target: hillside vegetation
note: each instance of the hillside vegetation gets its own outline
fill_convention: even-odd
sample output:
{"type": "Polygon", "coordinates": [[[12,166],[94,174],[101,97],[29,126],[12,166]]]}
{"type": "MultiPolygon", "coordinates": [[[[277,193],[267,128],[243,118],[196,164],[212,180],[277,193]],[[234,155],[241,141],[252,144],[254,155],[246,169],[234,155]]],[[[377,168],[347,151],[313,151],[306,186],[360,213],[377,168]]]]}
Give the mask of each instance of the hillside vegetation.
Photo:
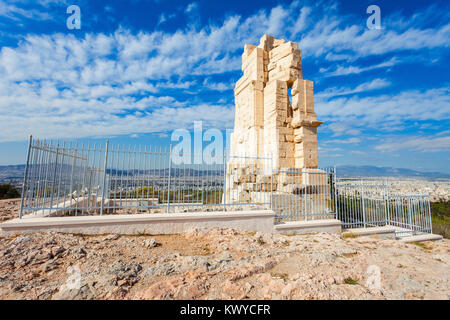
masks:
{"type": "Polygon", "coordinates": [[[433,233],[439,234],[448,239],[450,238],[450,201],[439,202],[431,203],[432,222],[433,228],[433,233]]]}
{"type": "Polygon", "coordinates": [[[2,184],[4,185],[0,185],[0,199],[9,199],[16,198],[20,197],[20,194],[18,190],[14,188],[9,184],[2,184]]]}

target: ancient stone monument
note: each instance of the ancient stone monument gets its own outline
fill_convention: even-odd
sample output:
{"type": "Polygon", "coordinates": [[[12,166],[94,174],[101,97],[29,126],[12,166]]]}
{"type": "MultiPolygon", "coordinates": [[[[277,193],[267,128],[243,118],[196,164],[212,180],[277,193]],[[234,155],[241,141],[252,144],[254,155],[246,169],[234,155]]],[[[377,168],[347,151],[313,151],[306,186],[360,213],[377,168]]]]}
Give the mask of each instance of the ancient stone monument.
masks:
{"type": "Polygon", "coordinates": [[[231,136],[230,150],[232,155],[259,157],[270,156],[273,160],[273,168],[317,168],[318,162],[317,127],[323,123],[318,121],[314,111],[313,82],[303,79],[301,53],[297,43],[276,39],[265,34],[261,39],[259,46],[246,44],[242,58],[242,67],[243,75],[235,85],[235,116],[234,131],[231,136]],[[290,90],[292,100],[288,98],[290,90]]]}
{"type": "Polygon", "coordinates": [[[291,208],[297,212],[319,212],[325,209],[313,206],[318,198],[325,199],[329,193],[327,189],[327,177],[324,171],[318,169],[317,127],[322,124],[317,118],[314,111],[313,82],[303,79],[301,53],[297,43],[277,39],[264,34],[258,46],[246,44],[242,58],[242,67],[243,75],[237,82],[235,88],[235,116],[234,131],[231,135],[230,146],[230,159],[227,165],[225,202],[230,203],[271,203],[272,209],[280,203],[296,203],[291,208]]]}

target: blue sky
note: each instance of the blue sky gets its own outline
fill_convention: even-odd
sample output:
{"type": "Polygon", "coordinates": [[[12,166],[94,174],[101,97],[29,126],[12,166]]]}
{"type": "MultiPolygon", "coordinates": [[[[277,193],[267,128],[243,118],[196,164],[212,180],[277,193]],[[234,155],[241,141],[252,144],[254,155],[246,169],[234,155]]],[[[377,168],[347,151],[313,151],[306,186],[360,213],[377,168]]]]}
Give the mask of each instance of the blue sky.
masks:
{"type": "Polygon", "coordinates": [[[116,143],[154,145],[168,145],[172,131],[179,128],[192,129],[194,121],[203,121],[204,128],[232,129],[234,113],[233,85],[240,77],[241,55],[245,43],[257,44],[264,33],[299,43],[303,59],[303,78],[315,81],[315,108],[319,119],[325,122],[319,129],[320,166],[351,164],[400,167],[450,173],[450,3],[446,1],[229,1],[174,1],[152,0],[112,1],[0,0],[0,164],[25,163],[27,135],[49,139],[105,141],[106,137],[116,143]],[[77,4],[81,10],[81,30],[69,30],[66,25],[67,6],[77,4]],[[367,6],[377,4],[381,10],[381,30],[367,29],[367,6]]]}

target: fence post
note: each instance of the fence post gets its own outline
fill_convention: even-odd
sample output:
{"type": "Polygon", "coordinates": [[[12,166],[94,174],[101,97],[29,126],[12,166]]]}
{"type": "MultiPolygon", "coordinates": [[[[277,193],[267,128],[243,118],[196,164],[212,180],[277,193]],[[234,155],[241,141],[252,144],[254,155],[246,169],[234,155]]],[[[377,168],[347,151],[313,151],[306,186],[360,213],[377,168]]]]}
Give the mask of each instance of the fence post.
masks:
{"type": "MultiPolygon", "coordinates": [[[[93,192],[92,191],[92,173],[93,175],[92,169],[88,167],[88,172],[89,178],[88,187],[89,185],[88,192],[88,202],[87,207],[88,213],[91,208],[91,197],[93,192]]],[[[97,206],[96,204],[95,207],[97,206]]],[[[95,213],[95,210],[94,211],[95,213]]]]}
{"type": "MultiPolygon", "coordinates": [[[[55,168],[53,174],[52,185],[49,209],[49,215],[51,214],[51,210],[53,206],[54,194],[54,187],[56,183],[56,176],[58,163],[59,147],[59,139],[57,143],[57,144],[55,160],[55,168]]],[[[60,179],[62,178],[60,177],[59,177],[60,179]]],[[[59,201],[59,200],[60,199],[56,200],[59,201]]],[[[58,191],[59,193],[59,188],[58,191]]]]}
{"type": "Polygon", "coordinates": [[[21,198],[21,202],[19,215],[19,219],[23,218],[22,217],[24,204],[24,198],[26,185],[27,175],[28,177],[29,165],[30,157],[32,141],[32,135],[30,135],[29,140],[29,142],[27,154],[27,161],[24,175],[24,179],[22,185],[21,198]]]}
{"type": "Polygon", "coordinates": [[[428,213],[430,228],[430,234],[434,233],[433,232],[432,227],[431,211],[430,198],[430,193],[426,199],[427,203],[428,201],[428,211],[429,209],[428,213]]]}
{"type": "Polygon", "coordinates": [[[304,194],[305,212],[305,221],[308,221],[308,213],[307,196],[307,191],[308,183],[307,185],[308,177],[308,173],[304,167],[303,170],[304,178],[303,176],[304,186],[304,194]]]}
{"type": "Polygon", "coordinates": [[[271,174],[270,172],[271,176],[271,188],[270,193],[271,191],[270,200],[270,206],[271,210],[275,210],[273,208],[273,176],[274,172],[273,167],[273,155],[271,152],[271,174]]]}
{"type": "Polygon", "coordinates": [[[390,225],[390,212],[389,205],[390,207],[389,194],[389,190],[387,180],[386,182],[385,189],[385,193],[386,197],[385,202],[386,207],[385,208],[386,222],[385,220],[386,225],[390,225]]]}
{"type": "Polygon", "coordinates": [[[101,206],[101,210],[100,215],[103,215],[104,205],[105,192],[106,184],[106,178],[107,166],[108,154],[109,144],[109,140],[106,141],[105,156],[104,165],[103,180],[102,195],[101,206]]]}
{"type": "Polygon", "coordinates": [[[361,196],[362,202],[362,207],[363,219],[363,223],[365,229],[366,227],[366,217],[365,210],[364,195],[364,191],[363,191],[361,196]]]}
{"type": "Polygon", "coordinates": [[[336,170],[336,166],[334,166],[334,187],[335,203],[335,218],[338,219],[338,215],[337,198],[337,183],[336,170]]]}
{"type": "Polygon", "coordinates": [[[226,169],[227,171],[226,150],[228,149],[224,148],[223,160],[224,164],[224,183],[223,192],[223,196],[224,212],[226,212],[226,169]]]}
{"type": "Polygon", "coordinates": [[[171,179],[171,173],[172,155],[172,144],[170,144],[169,159],[169,165],[168,182],[168,198],[167,209],[167,213],[171,212],[170,211],[170,197],[171,179]]]}
{"type": "MultiPolygon", "coordinates": [[[[71,172],[70,181],[70,192],[69,190],[70,196],[70,202],[69,207],[72,208],[72,201],[73,195],[72,197],[73,189],[73,184],[74,168],[76,160],[76,149],[74,149],[73,152],[73,156],[71,172]]],[[[77,214],[77,209],[75,212],[76,216],[77,214]]],[[[79,197],[78,193],[77,195],[77,199],[79,197]]],[[[65,208],[65,203],[64,205],[64,210],[65,208]]],[[[64,200],[65,202],[65,199],[64,200]]]]}
{"type": "MultiPolygon", "coordinates": [[[[411,199],[408,195],[407,203],[408,209],[408,213],[409,227],[412,232],[413,230],[412,224],[411,209],[411,199]]],[[[414,231],[412,234],[414,235],[414,231]]]]}

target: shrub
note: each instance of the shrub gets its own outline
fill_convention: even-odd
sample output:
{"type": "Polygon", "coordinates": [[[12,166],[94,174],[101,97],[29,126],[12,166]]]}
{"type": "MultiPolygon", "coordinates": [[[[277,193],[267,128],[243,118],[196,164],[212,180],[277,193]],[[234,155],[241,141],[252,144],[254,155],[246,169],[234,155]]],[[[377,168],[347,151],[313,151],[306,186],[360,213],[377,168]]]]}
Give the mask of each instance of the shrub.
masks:
{"type": "Polygon", "coordinates": [[[432,219],[433,233],[441,235],[445,238],[450,239],[450,201],[442,201],[440,202],[430,203],[431,209],[432,219]]]}
{"type": "Polygon", "coordinates": [[[7,199],[16,198],[20,197],[20,194],[18,190],[14,188],[9,184],[3,184],[5,185],[0,185],[0,199],[7,199]]]}

